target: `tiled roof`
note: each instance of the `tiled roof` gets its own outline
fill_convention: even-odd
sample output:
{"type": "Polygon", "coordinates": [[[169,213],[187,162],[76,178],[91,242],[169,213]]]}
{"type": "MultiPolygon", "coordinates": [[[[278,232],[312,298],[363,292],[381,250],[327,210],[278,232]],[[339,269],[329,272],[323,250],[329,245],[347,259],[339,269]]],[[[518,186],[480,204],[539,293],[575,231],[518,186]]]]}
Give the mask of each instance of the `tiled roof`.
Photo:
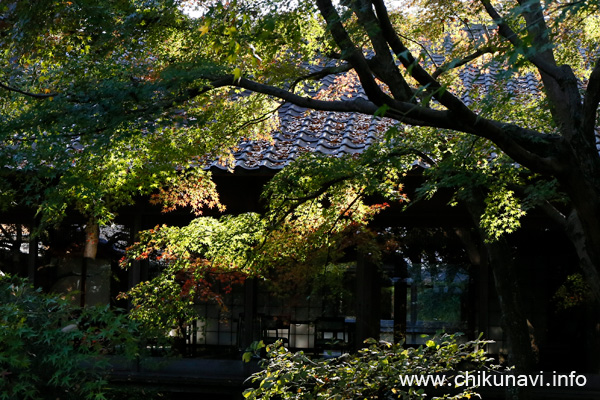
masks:
{"type": "MultiPolygon", "coordinates": [[[[483,90],[484,93],[489,93],[495,84],[497,75],[502,72],[497,67],[489,66],[482,70],[472,65],[462,68],[459,74],[464,89],[461,95],[461,99],[467,106],[471,106],[475,101],[469,92],[476,86],[483,90]]],[[[538,97],[541,93],[541,84],[534,73],[530,72],[519,76],[512,76],[505,84],[507,92],[513,95],[526,94],[538,97]]]]}
{"type": "MultiPolygon", "coordinates": [[[[288,103],[284,103],[278,112],[280,126],[272,135],[272,140],[248,140],[240,143],[235,154],[235,169],[254,170],[264,168],[275,170],[281,169],[291,161],[303,154],[313,152],[334,156],[360,153],[369,145],[382,137],[383,133],[395,123],[392,119],[374,117],[357,113],[330,112],[311,110],[288,103]]],[[[321,89],[334,86],[335,76],[330,76],[321,81],[321,89]]],[[[216,161],[208,166],[212,169],[224,170],[228,167],[216,161]]],[[[350,99],[351,93],[347,94],[341,99],[350,99]]],[[[363,96],[354,92],[353,97],[363,96]]],[[[318,95],[315,90],[312,95],[318,95]]]]}
{"type": "MultiPolygon", "coordinates": [[[[235,154],[235,168],[254,170],[263,167],[270,169],[281,169],[288,163],[304,153],[313,152],[334,156],[359,153],[363,151],[368,145],[379,139],[382,135],[392,124],[391,120],[374,118],[370,116],[356,113],[340,113],[306,110],[291,104],[285,104],[279,112],[281,126],[273,135],[272,140],[245,141],[240,144],[238,150],[235,154]]],[[[213,163],[212,167],[226,169],[223,165],[213,163]]]]}

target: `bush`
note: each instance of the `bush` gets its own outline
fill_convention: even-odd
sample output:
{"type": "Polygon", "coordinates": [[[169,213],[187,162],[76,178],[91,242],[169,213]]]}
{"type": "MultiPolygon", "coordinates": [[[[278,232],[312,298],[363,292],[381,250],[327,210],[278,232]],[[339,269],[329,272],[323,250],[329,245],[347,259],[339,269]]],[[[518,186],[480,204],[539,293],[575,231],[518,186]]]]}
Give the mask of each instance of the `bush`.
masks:
{"type": "Polygon", "coordinates": [[[356,354],[346,354],[336,358],[311,360],[302,352],[292,353],[280,345],[267,346],[266,368],[250,377],[253,382],[260,382],[257,388],[249,389],[243,393],[246,399],[404,399],[429,398],[432,393],[443,398],[471,398],[475,394],[471,388],[448,386],[443,387],[407,385],[401,378],[413,375],[444,375],[449,379],[463,368],[473,369],[494,368],[484,349],[488,341],[476,340],[462,344],[458,343],[456,335],[445,335],[439,338],[428,341],[426,346],[416,348],[404,348],[400,345],[370,341],[370,346],[361,350],[356,354]]]}
{"type": "Polygon", "coordinates": [[[104,375],[108,369],[107,359],[103,355],[117,352],[132,356],[137,348],[134,337],[135,328],[127,317],[103,307],[78,309],[71,306],[69,302],[56,295],[48,295],[32,288],[24,279],[0,275],[0,399],[103,399],[106,386],[104,375]]]}

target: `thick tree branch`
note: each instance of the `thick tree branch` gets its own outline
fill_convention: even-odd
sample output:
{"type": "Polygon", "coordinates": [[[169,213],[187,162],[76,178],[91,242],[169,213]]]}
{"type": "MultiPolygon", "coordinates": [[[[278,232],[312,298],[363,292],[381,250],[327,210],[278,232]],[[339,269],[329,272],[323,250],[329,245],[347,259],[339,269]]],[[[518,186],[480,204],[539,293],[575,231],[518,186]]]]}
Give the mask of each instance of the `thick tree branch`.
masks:
{"type": "Polygon", "coordinates": [[[428,89],[435,99],[454,113],[465,122],[473,124],[478,120],[478,116],[463,103],[462,101],[447,90],[420,65],[405,45],[397,34],[389,18],[387,9],[382,0],[372,0],[375,7],[382,31],[393,52],[397,55],[403,65],[413,78],[422,86],[428,89]]]}
{"type": "Polygon", "coordinates": [[[542,58],[538,52],[525,50],[530,50],[522,41],[519,37],[492,5],[490,0],[481,0],[481,2],[489,16],[492,18],[498,27],[498,32],[512,44],[516,48],[522,49],[525,54],[526,52],[526,58],[542,72],[545,73],[553,78],[557,81],[561,81],[561,71],[556,65],[542,58]]]}
{"type": "Polygon", "coordinates": [[[595,135],[595,131],[597,116],[597,112],[600,101],[600,58],[596,61],[596,65],[590,75],[583,103],[583,118],[582,122],[584,135],[593,137],[595,135]]]}
{"type": "MultiPolygon", "coordinates": [[[[516,160],[541,172],[556,172],[556,167],[552,160],[550,147],[540,143],[540,135],[535,141],[533,135],[525,129],[500,123],[482,118],[472,111],[459,99],[444,88],[422,68],[402,42],[396,33],[390,20],[383,0],[373,0],[382,34],[405,67],[420,84],[433,92],[434,98],[447,107],[448,111],[433,110],[413,104],[398,101],[365,87],[366,95],[378,106],[380,101],[392,108],[385,115],[402,122],[420,126],[426,126],[450,129],[473,134],[493,141],[516,160]],[[540,151],[540,148],[548,150],[548,152],[540,151]]],[[[347,58],[354,66],[362,82],[366,81],[370,83],[372,78],[365,59],[355,47],[339,21],[339,16],[329,0],[317,0],[321,12],[328,22],[335,40],[343,52],[351,53],[347,58]]]]}
{"type": "MultiPolygon", "coordinates": [[[[277,97],[302,107],[324,111],[353,112],[357,112],[370,115],[377,115],[381,108],[373,102],[359,97],[352,100],[330,101],[314,99],[297,95],[286,90],[252,81],[244,78],[235,81],[231,75],[225,84],[223,80],[213,82],[213,87],[230,85],[277,97]]],[[[423,126],[430,126],[449,129],[458,129],[459,125],[452,119],[447,111],[436,110],[423,107],[408,103],[393,101],[394,108],[385,111],[384,116],[409,124],[423,126]]]]}
{"type": "Polygon", "coordinates": [[[312,98],[298,95],[287,90],[253,81],[246,78],[235,79],[232,75],[226,75],[212,81],[210,85],[190,91],[190,97],[194,97],[218,87],[233,86],[276,97],[302,107],[324,111],[353,112],[374,115],[377,111],[380,108],[372,102],[361,98],[356,98],[352,100],[338,101],[317,100],[312,98]]]}
{"type": "Polygon", "coordinates": [[[357,17],[359,22],[363,27],[372,43],[375,54],[374,58],[376,62],[371,65],[371,69],[379,76],[381,80],[387,84],[392,94],[397,100],[410,101],[412,97],[412,91],[408,84],[400,72],[392,56],[385,38],[382,34],[380,24],[372,8],[371,2],[366,0],[357,0],[351,2],[353,10],[357,17]]]}
{"type": "Polygon", "coordinates": [[[0,88],[13,92],[14,92],[30,97],[38,99],[46,99],[51,97],[55,97],[59,94],[57,93],[33,93],[21,90],[7,85],[1,82],[0,83],[0,88]]]}
{"type": "Polygon", "coordinates": [[[555,68],[557,67],[556,62],[549,38],[549,30],[544,18],[542,7],[539,1],[535,0],[517,0],[523,9],[522,14],[526,22],[527,30],[530,35],[533,39],[533,46],[538,50],[536,55],[547,63],[555,68]]]}
{"type": "MultiPolygon", "coordinates": [[[[569,66],[557,66],[548,36],[548,30],[540,2],[535,0],[525,2],[518,0],[523,7],[522,14],[526,21],[527,29],[533,40],[533,47],[527,46],[509,26],[504,18],[498,13],[489,0],[480,0],[488,14],[498,26],[499,33],[509,41],[516,49],[520,49],[528,60],[538,69],[542,78],[547,95],[552,105],[550,109],[564,136],[568,138],[572,137],[577,133],[574,128],[581,119],[581,100],[578,90],[576,78],[569,66]]],[[[586,138],[588,144],[592,143],[589,138],[586,138]]]]}
{"type": "MultiPolygon", "coordinates": [[[[520,127],[480,117],[468,110],[470,116],[474,114],[474,118],[468,118],[462,113],[451,110],[439,110],[428,108],[415,104],[398,101],[387,96],[387,104],[392,104],[385,112],[384,116],[409,125],[447,129],[471,134],[488,139],[495,143],[516,161],[538,172],[545,173],[557,173],[557,168],[555,160],[557,144],[562,138],[554,135],[547,135],[520,127]]],[[[360,97],[350,100],[327,101],[304,97],[284,89],[242,78],[236,79],[232,74],[221,76],[198,76],[198,79],[207,80],[211,83],[201,88],[196,88],[189,90],[173,101],[182,103],[201,94],[220,87],[232,86],[275,97],[294,104],[301,107],[323,111],[342,112],[355,112],[370,115],[379,115],[382,110],[381,106],[372,101],[360,97]]]]}
{"type": "MultiPolygon", "coordinates": [[[[563,122],[562,133],[570,137],[577,132],[573,129],[582,119],[581,97],[579,91],[577,79],[571,69],[567,66],[557,67],[553,47],[549,35],[549,29],[546,23],[541,3],[537,0],[518,0],[522,8],[522,14],[525,20],[528,33],[532,39],[532,47],[535,57],[551,67],[556,71],[556,75],[548,74],[540,68],[540,74],[548,96],[552,103],[551,111],[555,116],[555,120],[563,122]]],[[[593,144],[589,135],[586,139],[589,144],[593,144]]]]}
{"type": "Polygon", "coordinates": [[[586,236],[586,231],[582,220],[575,208],[567,217],[566,228],[566,232],[571,241],[574,245],[580,260],[580,266],[583,270],[592,295],[595,301],[600,301],[600,275],[594,262],[593,251],[596,249],[590,249],[588,248],[591,244],[586,236]]]}
{"type": "MultiPolygon", "coordinates": [[[[536,0],[525,2],[518,0],[523,7],[522,16],[525,18],[528,32],[533,40],[533,47],[527,46],[522,41],[495,9],[489,0],[480,0],[486,11],[498,26],[500,35],[506,38],[515,48],[520,49],[525,55],[526,59],[534,65],[539,70],[548,97],[551,103],[550,110],[565,137],[570,138],[577,134],[575,127],[582,118],[581,111],[581,99],[578,91],[577,80],[570,67],[565,65],[558,67],[556,63],[548,35],[549,31],[546,24],[540,2],[536,0]]],[[[589,137],[585,140],[590,144],[594,144],[589,137]]]]}
{"type": "MultiPolygon", "coordinates": [[[[535,165],[537,172],[557,172],[553,160],[554,148],[560,137],[542,134],[538,132],[480,117],[473,123],[464,120],[451,111],[434,110],[410,103],[393,101],[394,108],[386,111],[385,116],[410,125],[423,126],[453,130],[471,134],[491,140],[504,150],[510,156],[517,161],[525,165],[535,165]]],[[[249,80],[245,78],[235,79],[232,74],[212,79],[211,85],[189,91],[187,98],[192,98],[218,87],[233,86],[268,95],[290,102],[298,106],[322,111],[345,112],[355,112],[371,115],[375,115],[380,111],[380,107],[371,101],[360,98],[356,98],[352,100],[334,101],[318,100],[298,95],[283,89],[249,80]]],[[[182,97],[179,101],[185,101],[182,97]]]]}
{"type": "Polygon", "coordinates": [[[379,106],[392,103],[392,99],[383,92],[373,77],[373,73],[361,51],[355,46],[341,22],[341,18],[330,0],[317,0],[317,5],[323,17],[327,23],[330,31],[334,39],[338,46],[342,51],[342,57],[350,62],[357,73],[362,86],[368,98],[379,106]]]}
{"type": "Polygon", "coordinates": [[[480,117],[466,106],[462,101],[448,91],[443,89],[437,80],[421,67],[396,33],[390,20],[383,0],[372,0],[384,34],[391,47],[405,67],[422,86],[434,91],[434,98],[450,110],[450,118],[456,119],[456,124],[460,126],[457,130],[486,138],[495,143],[512,158],[534,170],[546,173],[556,173],[558,168],[555,161],[555,146],[558,138],[553,138],[512,125],[500,123],[480,117]]]}

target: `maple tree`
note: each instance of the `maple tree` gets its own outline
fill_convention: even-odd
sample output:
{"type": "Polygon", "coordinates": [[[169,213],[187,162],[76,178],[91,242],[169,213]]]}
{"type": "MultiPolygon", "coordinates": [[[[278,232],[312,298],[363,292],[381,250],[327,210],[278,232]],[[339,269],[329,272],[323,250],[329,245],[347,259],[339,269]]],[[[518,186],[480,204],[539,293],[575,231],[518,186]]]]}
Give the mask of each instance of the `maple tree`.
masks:
{"type": "MultiPolygon", "coordinates": [[[[271,283],[274,294],[304,293],[323,278],[323,272],[332,269],[349,248],[356,246],[378,252],[374,237],[366,225],[375,215],[390,204],[366,204],[365,199],[368,195],[387,191],[390,198],[401,200],[405,197],[394,178],[398,171],[391,162],[373,163],[373,159],[352,157],[336,158],[307,157],[290,166],[287,174],[277,175],[269,184],[263,195],[270,199],[268,212],[264,215],[250,213],[223,216],[218,218],[200,216],[184,227],[160,226],[141,232],[139,240],[129,248],[121,263],[126,268],[132,260],[150,259],[161,266],[161,273],[152,279],[137,286],[122,296],[131,300],[134,306],[132,313],[138,320],[168,332],[173,325],[182,328],[197,317],[193,306],[201,301],[212,301],[224,306],[223,295],[229,293],[233,285],[243,283],[247,277],[264,279],[271,283]],[[294,174],[303,177],[303,182],[294,178],[294,174]],[[296,197],[296,201],[290,201],[290,196],[296,197]]],[[[373,156],[382,152],[374,146],[365,153],[373,156]]]]}

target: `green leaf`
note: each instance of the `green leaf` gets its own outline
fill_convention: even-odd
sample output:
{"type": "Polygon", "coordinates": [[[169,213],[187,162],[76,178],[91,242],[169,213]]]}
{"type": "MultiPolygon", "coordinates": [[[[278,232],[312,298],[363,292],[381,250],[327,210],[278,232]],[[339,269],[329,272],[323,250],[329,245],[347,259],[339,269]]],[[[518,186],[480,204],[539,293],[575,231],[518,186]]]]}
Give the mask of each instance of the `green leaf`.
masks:
{"type": "Polygon", "coordinates": [[[236,67],[232,72],[234,79],[234,81],[238,81],[241,77],[242,76],[242,72],[240,68],[238,67],[236,67]]]}

